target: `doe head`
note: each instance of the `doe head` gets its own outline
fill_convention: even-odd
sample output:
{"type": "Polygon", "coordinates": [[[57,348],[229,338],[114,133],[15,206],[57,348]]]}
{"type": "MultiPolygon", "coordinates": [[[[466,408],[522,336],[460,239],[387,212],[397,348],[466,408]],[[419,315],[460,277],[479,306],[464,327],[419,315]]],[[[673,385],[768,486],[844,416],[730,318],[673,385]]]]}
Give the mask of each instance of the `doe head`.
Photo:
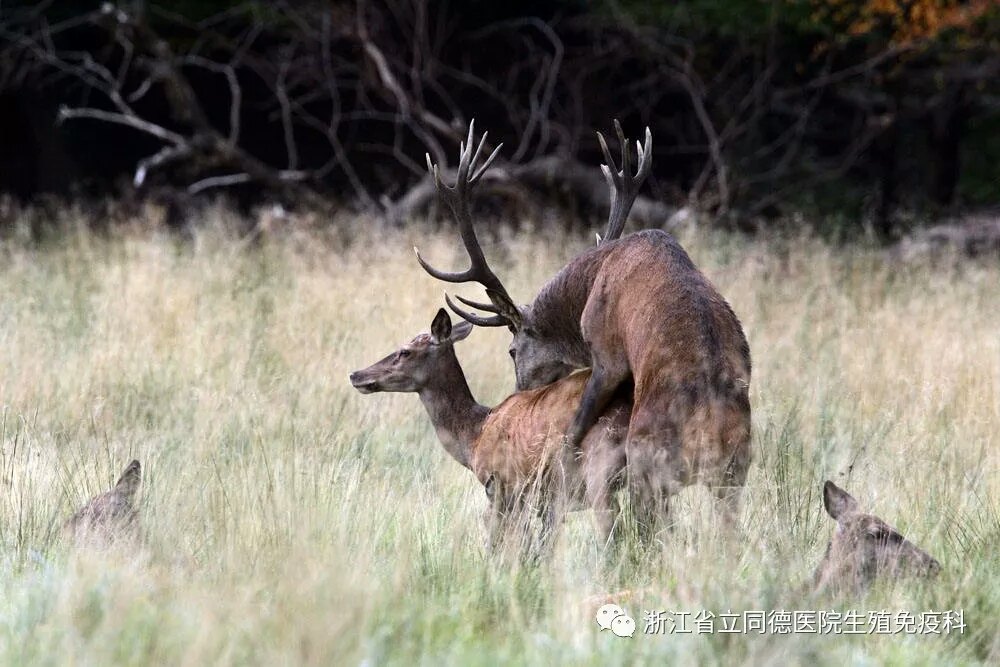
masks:
{"type": "Polygon", "coordinates": [[[851,588],[857,590],[867,587],[877,578],[895,578],[905,576],[931,577],[937,575],[941,568],[937,560],[908,540],[897,530],[878,517],[861,511],[856,499],[831,481],[826,481],[823,490],[824,506],[827,512],[838,523],[835,533],[828,545],[826,553],[816,572],[815,581],[818,588],[851,588]]]}
{"type": "Polygon", "coordinates": [[[420,392],[444,365],[455,361],[453,343],[465,339],[474,328],[469,322],[461,322],[453,326],[447,312],[442,308],[437,313],[432,323],[430,333],[422,333],[392,353],[368,367],[350,374],[350,382],[360,393],[391,392],[420,392]]]}

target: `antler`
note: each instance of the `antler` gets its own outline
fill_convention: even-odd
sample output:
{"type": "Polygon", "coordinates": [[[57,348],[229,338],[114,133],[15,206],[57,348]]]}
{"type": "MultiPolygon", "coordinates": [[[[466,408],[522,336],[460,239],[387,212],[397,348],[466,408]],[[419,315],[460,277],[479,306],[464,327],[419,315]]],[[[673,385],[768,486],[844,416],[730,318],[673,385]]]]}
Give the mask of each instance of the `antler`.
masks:
{"type": "Polygon", "coordinates": [[[489,267],[473,226],[469,202],[471,192],[498,155],[503,143],[497,146],[481,166],[476,167],[489,133],[484,133],[473,153],[474,120],[470,122],[467,140],[461,144],[459,162],[454,186],[442,183],[438,166],[432,163],[430,155],[426,155],[427,164],[440,199],[448,204],[458,224],[462,240],[470,259],[470,268],[460,272],[446,272],[434,268],[421,257],[418,248],[414,248],[417,260],[423,269],[432,276],[440,280],[453,283],[478,282],[486,288],[491,304],[479,303],[456,297],[465,305],[492,313],[492,317],[483,317],[457,307],[446,294],[447,305],[457,314],[474,325],[483,326],[510,326],[517,328],[520,323],[517,309],[502,283],[489,267]]]}
{"type": "Polygon", "coordinates": [[[618,170],[612,158],[604,137],[601,133],[597,131],[597,137],[606,162],[600,166],[611,193],[611,207],[604,237],[598,242],[617,239],[621,235],[630,210],[641,186],[651,170],[652,139],[649,127],[645,131],[645,146],[636,141],[638,167],[635,176],[631,174],[631,160],[626,138],[619,122],[616,118],[614,124],[621,148],[622,158],[622,170],[618,170]]]}

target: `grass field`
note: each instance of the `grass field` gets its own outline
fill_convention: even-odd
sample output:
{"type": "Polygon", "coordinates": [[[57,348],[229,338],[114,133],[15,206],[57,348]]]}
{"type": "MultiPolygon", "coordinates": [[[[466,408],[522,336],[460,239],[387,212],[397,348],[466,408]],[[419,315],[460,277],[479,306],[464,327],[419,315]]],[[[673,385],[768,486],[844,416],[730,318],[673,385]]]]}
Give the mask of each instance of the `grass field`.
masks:
{"type": "MultiPolygon", "coordinates": [[[[13,665],[206,664],[434,665],[557,664],[995,664],[1000,658],[1000,272],[997,263],[892,267],[864,248],[835,249],[811,238],[759,241],[690,231],[681,241],[737,311],[750,340],[753,358],[754,457],[737,541],[720,534],[708,492],[689,488],[677,502],[678,525],[659,554],[627,553],[617,565],[603,562],[587,514],[572,516],[551,561],[536,567],[486,559],[479,519],[486,497],[470,473],[445,456],[415,395],[358,395],[346,378],[428,327],[444,291],[412,259],[414,242],[438,266],[463,263],[449,232],[379,232],[369,220],[356,223],[369,239],[350,244],[306,231],[277,235],[252,248],[235,245],[224,213],[214,212],[191,240],[145,230],[101,239],[80,231],[40,248],[11,239],[0,244],[0,479],[0,663],[13,665]],[[934,581],[877,586],[861,597],[815,598],[805,588],[835,526],[822,510],[821,483],[829,477],[941,561],[944,573],[934,581]],[[812,610],[964,610],[965,632],[948,635],[643,634],[642,609],[679,611],[812,610]],[[91,495],[107,489],[133,456],[145,465],[140,496],[145,545],[139,553],[72,551],[59,540],[59,525],[91,495]],[[599,631],[593,618],[598,599],[625,589],[637,592],[623,604],[639,625],[631,640],[599,631]]],[[[486,248],[515,298],[526,302],[552,273],[590,241],[590,237],[508,233],[486,248]]],[[[492,405],[513,389],[507,330],[478,330],[457,348],[478,399],[492,405]]]]}

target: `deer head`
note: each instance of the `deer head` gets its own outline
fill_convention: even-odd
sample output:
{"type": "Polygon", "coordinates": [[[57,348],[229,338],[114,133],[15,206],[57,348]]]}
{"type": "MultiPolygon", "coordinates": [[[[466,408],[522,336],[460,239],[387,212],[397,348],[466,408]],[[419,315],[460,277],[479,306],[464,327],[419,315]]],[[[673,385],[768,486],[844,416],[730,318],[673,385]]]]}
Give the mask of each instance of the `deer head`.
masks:
{"type": "MultiPolygon", "coordinates": [[[[508,351],[514,362],[518,390],[538,387],[564,377],[575,368],[590,365],[587,355],[576,366],[566,361],[581,356],[580,346],[567,341],[558,323],[569,319],[551,311],[565,306],[557,303],[537,301],[529,306],[520,307],[515,304],[500,280],[488,265],[474,229],[469,202],[472,191],[496,157],[502,145],[498,145],[482,165],[477,164],[488,136],[485,132],[474,152],[474,124],[470,123],[468,138],[461,146],[455,184],[451,186],[442,183],[437,165],[432,164],[428,154],[427,163],[440,199],[447,204],[458,224],[462,240],[470,259],[470,268],[461,272],[448,272],[437,270],[425,261],[415,247],[418,263],[432,276],[442,281],[455,283],[478,282],[485,288],[490,303],[482,303],[456,297],[464,306],[488,313],[484,316],[460,307],[446,294],[447,305],[467,322],[484,327],[507,326],[514,335],[508,351]]],[[[638,166],[633,176],[627,141],[619,123],[614,121],[622,152],[622,169],[618,169],[613,160],[604,137],[596,133],[606,161],[602,169],[610,190],[611,208],[602,244],[619,238],[640,187],[650,171],[652,146],[650,130],[646,129],[645,146],[636,142],[638,166]]]]}
{"type": "Polygon", "coordinates": [[[465,339],[471,332],[473,327],[470,323],[462,322],[453,327],[447,312],[440,308],[432,323],[430,333],[422,333],[395,351],[367,368],[351,373],[350,378],[351,384],[362,393],[389,392],[419,392],[427,386],[428,382],[438,374],[443,364],[452,363],[455,359],[453,343],[465,339]]]}
{"type": "Polygon", "coordinates": [[[141,480],[141,467],[139,461],[133,460],[128,465],[112,489],[93,498],[64,524],[64,532],[78,543],[93,545],[106,545],[123,538],[134,538],[137,533],[137,512],[133,503],[141,480]]]}
{"type": "Polygon", "coordinates": [[[906,539],[895,529],[878,517],[861,512],[856,499],[831,481],[826,481],[823,488],[824,505],[828,514],[837,521],[836,531],[815,574],[817,588],[835,587],[861,589],[869,585],[876,577],[895,577],[907,575],[934,576],[941,570],[939,562],[906,539]]]}

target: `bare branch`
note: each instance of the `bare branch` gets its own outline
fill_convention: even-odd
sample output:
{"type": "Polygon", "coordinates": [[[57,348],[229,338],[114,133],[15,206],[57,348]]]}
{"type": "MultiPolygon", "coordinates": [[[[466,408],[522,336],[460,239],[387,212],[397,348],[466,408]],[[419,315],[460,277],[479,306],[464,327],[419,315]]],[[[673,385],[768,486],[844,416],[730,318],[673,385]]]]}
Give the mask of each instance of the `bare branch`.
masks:
{"type": "Polygon", "coordinates": [[[211,188],[224,187],[251,182],[253,179],[249,174],[243,173],[227,175],[210,177],[202,179],[186,187],[189,194],[196,194],[211,188]]]}
{"type": "Polygon", "coordinates": [[[200,56],[190,55],[180,59],[180,64],[193,65],[222,75],[226,78],[230,92],[230,102],[229,119],[228,142],[234,145],[238,144],[241,132],[241,124],[240,120],[242,105],[242,90],[237,77],[235,69],[231,64],[221,64],[200,56]]]}
{"type": "Polygon", "coordinates": [[[285,57],[282,61],[277,79],[275,90],[281,110],[281,115],[284,139],[289,169],[296,169],[298,165],[298,154],[295,142],[291,116],[291,106],[287,92],[286,85],[289,64],[289,58],[285,57]]]}
{"type": "Polygon", "coordinates": [[[132,115],[89,108],[81,108],[77,109],[62,107],[59,111],[58,117],[60,122],[67,120],[84,118],[104,121],[126,126],[156,137],[164,141],[177,145],[186,144],[186,138],[161,126],[132,115]]]}
{"type": "MultiPolygon", "coordinates": [[[[247,173],[237,173],[235,174],[223,175],[204,178],[188,186],[187,191],[191,194],[196,194],[211,188],[226,187],[251,182],[258,179],[247,173]]],[[[308,173],[292,170],[283,170],[277,173],[278,178],[289,183],[301,181],[308,177],[308,173]]]]}
{"type": "Polygon", "coordinates": [[[133,185],[138,188],[143,185],[149,172],[166,164],[190,157],[193,152],[189,145],[185,144],[177,146],[167,146],[162,149],[153,155],[140,161],[138,164],[133,177],[133,185]]]}

